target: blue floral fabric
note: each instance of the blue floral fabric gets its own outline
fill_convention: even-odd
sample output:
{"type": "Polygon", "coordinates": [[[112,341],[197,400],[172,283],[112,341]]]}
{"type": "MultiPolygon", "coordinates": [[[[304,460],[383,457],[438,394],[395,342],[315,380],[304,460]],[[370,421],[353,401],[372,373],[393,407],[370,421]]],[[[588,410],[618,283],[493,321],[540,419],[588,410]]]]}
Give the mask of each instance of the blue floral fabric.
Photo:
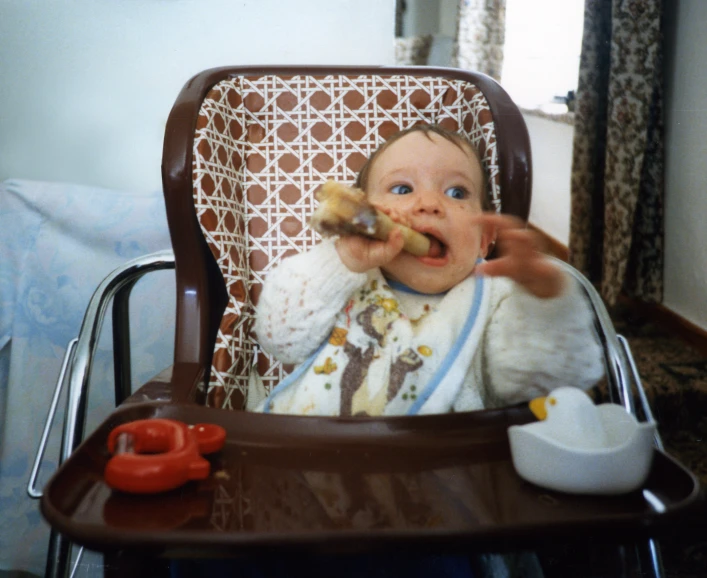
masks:
{"type": "MultiPolygon", "coordinates": [[[[49,531],[39,511],[39,502],[27,497],[26,486],[67,343],[78,334],[85,309],[95,288],[106,274],[133,258],[171,247],[162,192],[134,193],[67,184],[11,180],[0,183],[0,571],[22,571],[43,575],[49,531]]],[[[131,297],[131,333],[133,341],[133,384],[141,384],[172,363],[175,295],[173,270],[150,274],[137,284],[131,297]]],[[[91,378],[87,432],[92,431],[113,408],[113,369],[109,314],[104,324],[91,378]]],[[[42,486],[56,468],[63,416],[60,408],[37,485],[42,486]]]]}

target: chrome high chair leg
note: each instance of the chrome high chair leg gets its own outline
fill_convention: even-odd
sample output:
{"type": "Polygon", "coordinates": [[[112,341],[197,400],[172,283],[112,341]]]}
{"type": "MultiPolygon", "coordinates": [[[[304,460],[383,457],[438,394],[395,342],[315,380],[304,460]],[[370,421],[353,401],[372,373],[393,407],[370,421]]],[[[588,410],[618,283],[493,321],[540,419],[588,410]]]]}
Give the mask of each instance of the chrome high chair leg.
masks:
{"type": "MultiPolygon", "coordinates": [[[[122,334],[118,339],[114,358],[116,366],[130,366],[128,301],[132,287],[145,274],[154,271],[174,268],[174,256],[172,251],[162,251],[135,259],[116,269],[105,277],[92,296],[86,311],[78,337],[69,343],[33,466],[27,489],[29,496],[35,500],[43,495],[36,487],[37,478],[65,379],[66,372],[69,367],[68,380],[69,385],[59,460],[59,464],[63,463],[79,445],[84,435],[86,416],[89,380],[92,363],[108,304],[113,300],[114,304],[113,320],[117,322],[117,331],[126,332],[128,343],[122,334]]],[[[71,543],[59,534],[52,530],[50,537],[49,550],[45,576],[52,578],[67,578],[71,559],[71,543]]],[[[125,370],[116,370],[116,402],[122,402],[130,393],[130,367],[125,370]]]]}
{"type": "MultiPolygon", "coordinates": [[[[608,360],[607,375],[610,383],[609,394],[612,402],[616,402],[614,390],[616,390],[620,402],[629,413],[638,417],[638,409],[634,401],[634,387],[638,398],[643,419],[649,421],[655,421],[628,342],[623,336],[617,334],[607,310],[599,294],[590,282],[573,267],[558,259],[553,259],[561,268],[569,273],[583,288],[596,315],[599,335],[608,360]]],[[[665,578],[659,544],[652,537],[644,544],[638,545],[639,549],[643,548],[650,562],[653,578],[665,578]]],[[[660,450],[664,449],[663,443],[657,429],[653,443],[660,450]]],[[[651,503],[652,508],[661,508],[660,504],[651,503]]]]}
{"type": "Polygon", "coordinates": [[[74,578],[81,562],[84,551],[83,546],[79,549],[70,574],[69,575],[68,570],[71,565],[71,561],[73,550],[73,544],[62,535],[52,529],[50,535],[47,559],[44,576],[52,578],[74,578]]]}
{"type": "MultiPolygon", "coordinates": [[[[618,341],[621,347],[621,352],[624,357],[629,368],[631,377],[638,393],[642,411],[646,420],[654,421],[654,417],[638,371],[632,354],[628,342],[625,337],[618,335],[618,341]]],[[[659,543],[650,537],[645,545],[647,556],[650,562],[653,577],[658,578],[664,578],[665,575],[659,543]]],[[[657,428],[654,435],[654,444],[659,450],[664,450],[664,444],[657,428]]],[[[660,504],[652,507],[660,507],[660,504]]]]}

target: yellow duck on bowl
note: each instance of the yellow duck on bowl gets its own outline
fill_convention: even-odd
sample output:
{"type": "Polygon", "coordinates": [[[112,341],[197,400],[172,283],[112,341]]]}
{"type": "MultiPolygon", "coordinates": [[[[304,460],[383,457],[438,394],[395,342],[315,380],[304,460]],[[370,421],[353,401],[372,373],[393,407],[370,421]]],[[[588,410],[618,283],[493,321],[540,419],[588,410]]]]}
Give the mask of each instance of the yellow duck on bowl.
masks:
{"type": "Polygon", "coordinates": [[[541,487],[568,493],[603,495],[628,493],[641,487],[648,475],[652,463],[655,422],[640,423],[621,406],[610,403],[596,405],[584,391],[571,387],[559,387],[548,396],[530,401],[531,410],[541,421],[519,426],[511,426],[508,431],[512,458],[515,469],[522,478],[541,487]]]}

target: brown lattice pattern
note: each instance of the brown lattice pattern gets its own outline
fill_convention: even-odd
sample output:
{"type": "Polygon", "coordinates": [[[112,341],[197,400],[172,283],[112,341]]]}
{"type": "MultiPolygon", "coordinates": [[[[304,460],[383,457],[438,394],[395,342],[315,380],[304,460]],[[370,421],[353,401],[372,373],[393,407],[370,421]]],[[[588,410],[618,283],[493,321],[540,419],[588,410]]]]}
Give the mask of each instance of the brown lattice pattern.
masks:
{"type": "MultiPolygon", "coordinates": [[[[230,298],[218,333],[208,396],[210,405],[234,409],[241,408],[256,345],[250,335],[253,311],[264,276],[281,258],[310,248],[319,237],[305,225],[315,205],[314,193],[327,178],[351,184],[366,158],[392,133],[420,122],[432,122],[466,134],[476,145],[489,176],[491,203],[500,211],[500,199],[495,132],[488,104],[479,90],[467,82],[442,78],[399,75],[372,75],[282,76],[267,75],[258,77],[240,76],[218,83],[203,100],[195,135],[193,172],[195,208],[204,234],[223,274],[230,298]]],[[[257,366],[268,391],[287,373],[287,369],[260,351],[257,366]]]]}

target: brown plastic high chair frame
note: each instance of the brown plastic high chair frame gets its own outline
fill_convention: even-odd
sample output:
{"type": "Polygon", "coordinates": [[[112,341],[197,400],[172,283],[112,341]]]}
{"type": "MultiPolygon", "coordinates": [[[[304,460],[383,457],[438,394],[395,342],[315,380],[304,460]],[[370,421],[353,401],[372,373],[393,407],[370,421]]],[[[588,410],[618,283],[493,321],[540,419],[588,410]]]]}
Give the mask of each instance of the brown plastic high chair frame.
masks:
{"type": "MultiPolygon", "coordinates": [[[[40,508],[56,533],[47,575],[63,575],[71,556],[68,540],[106,553],[106,575],[117,575],[129,566],[137,576],[156,559],[189,556],[230,556],[277,551],[335,552],[342,551],[377,551],[394,548],[443,551],[477,551],[534,546],[552,537],[581,539],[601,533],[603,539],[620,542],[649,538],[690,515],[700,498],[697,478],[657,448],[653,467],[645,488],[661,505],[649,508],[641,491],[621,498],[590,498],[555,494],[521,481],[510,466],[507,426],[533,420],[526,406],[453,414],[406,417],[336,418],[266,415],[208,407],[203,402],[225,399],[210,382],[216,341],[229,295],[213,244],[206,240],[195,204],[195,138],[203,102],[215,87],[242,78],[410,78],[412,82],[432,77],[447,83],[465,82],[477,88],[488,103],[497,142],[497,186],[502,211],[528,220],[532,178],[529,136],[520,111],[496,81],[474,72],[424,67],[346,67],[252,66],[219,68],[199,73],[186,84],[172,109],[166,128],[162,168],[165,198],[174,256],[163,254],[130,263],[105,279],[88,308],[77,346],[69,348],[69,421],[65,423],[62,464],[44,490],[40,508]],[[120,423],[148,417],[169,417],[190,423],[211,422],[227,428],[227,445],[212,461],[213,475],[207,480],[148,499],[112,492],[101,479],[108,455],[104,444],[111,429],[120,423]],[[446,474],[464,476],[468,496],[474,495],[476,522],[446,519],[442,510],[436,511],[433,496],[420,496],[420,504],[397,505],[401,518],[367,530],[344,518],[333,522],[303,489],[312,476],[324,475],[349,482],[373,479],[412,485],[446,474]],[[127,299],[135,279],[149,270],[176,266],[177,302],[174,364],[130,396],[130,354],[127,339],[127,299]],[[91,358],[104,312],[111,297],[115,297],[116,402],[120,407],[82,443],[91,358]],[[279,526],[267,515],[286,517],[279,526]],[[421,518],[413,512],[421,508],[427,513],[421,518]]],[[[645,418],[650,418],[645,397],[627,344],[617,336],[600,298],[585,278],[564,264],[583,286],[595,313],[597,332],[604,348],[611,399],[645,418]]],[[[235,387],[229,397],[232,408],[242,408],[243,392],[235,387]]],[[[660,576],[659,556],[654,542],[648,542],[656,575],[660,576]]]]}

